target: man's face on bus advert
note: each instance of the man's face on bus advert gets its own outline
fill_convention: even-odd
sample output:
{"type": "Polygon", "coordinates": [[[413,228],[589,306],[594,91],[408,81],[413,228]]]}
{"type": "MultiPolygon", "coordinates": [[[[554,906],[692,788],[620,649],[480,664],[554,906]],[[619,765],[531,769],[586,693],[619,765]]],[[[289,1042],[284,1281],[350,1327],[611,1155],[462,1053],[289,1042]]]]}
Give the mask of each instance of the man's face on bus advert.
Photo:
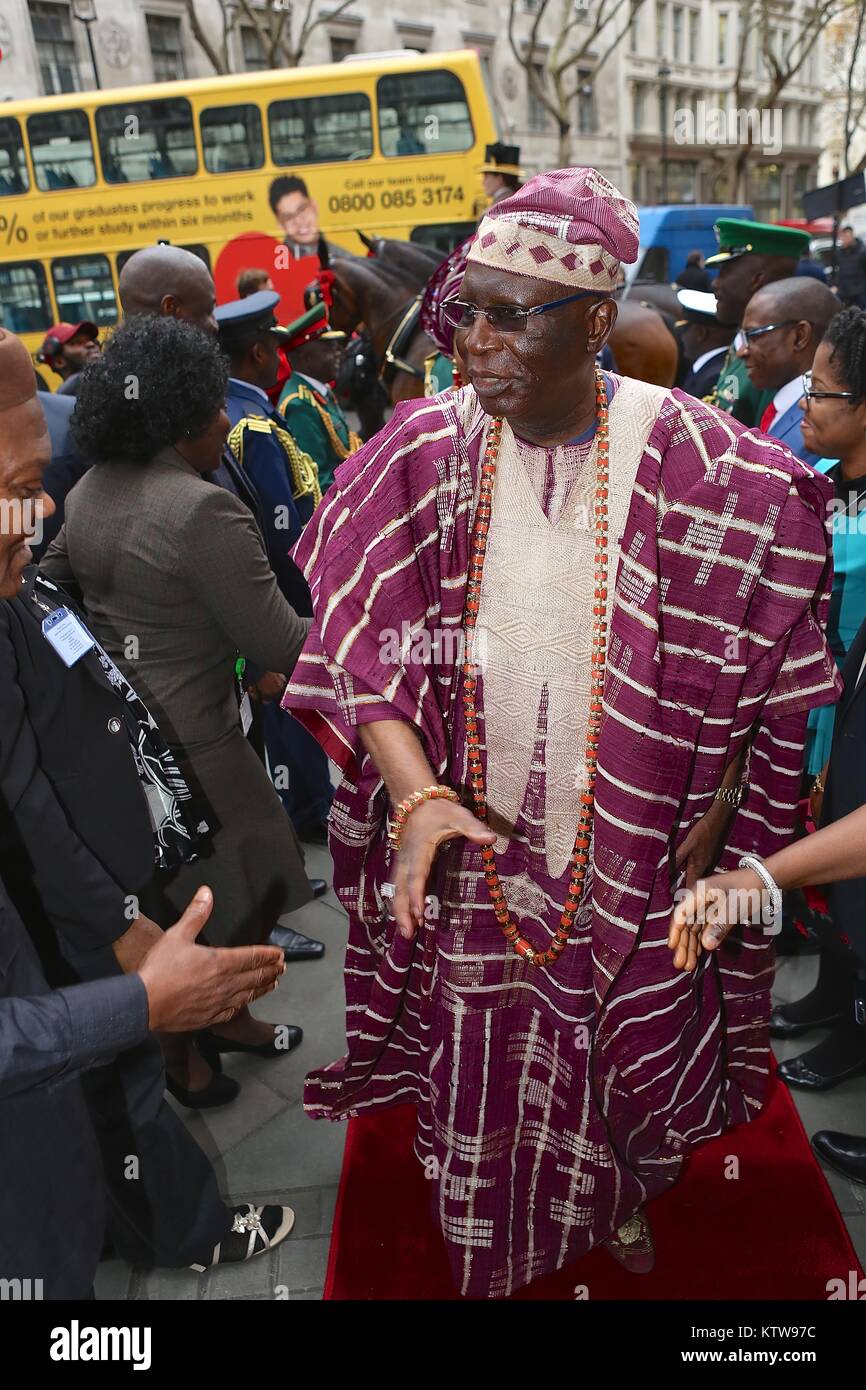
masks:
{"type": "Polygon", "coordinates": [[[290,240],[300,245],[313,245],[318,242],[319,236],[318,212],[316,204],[310,197],[298,190],[284,194],[276,203],[275,212],[278,223],[290,240]]]}

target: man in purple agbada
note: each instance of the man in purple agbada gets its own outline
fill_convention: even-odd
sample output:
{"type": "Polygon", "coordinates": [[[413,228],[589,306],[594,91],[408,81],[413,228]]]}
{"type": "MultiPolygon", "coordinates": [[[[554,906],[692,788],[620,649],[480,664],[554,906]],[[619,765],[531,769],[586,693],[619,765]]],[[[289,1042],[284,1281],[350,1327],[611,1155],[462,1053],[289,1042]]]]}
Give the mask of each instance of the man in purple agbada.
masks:
{"type": "Polygon", "coordinates": [[[690,1148],[759,1112],[767,1081],[772,938],[759,927],[745,927],[686,971],[667,946],[674,894],[709,869],[779,848],[792,834],[807,709],[836,699],[837,675],[823,635],[832,569],[824,523],[828,486],[780,445],[682,393],[603,373],[597,394],[595,358],[613,327],[619,266],[638,254],[636,209],[592,168],[542,174],[487,212],[471,248],[459,298],[448,307],[470,385],[396,410],[387,427],[345,463],[294,553],[311,585],[316,621],[283,700],[344,770],[330,822],[336,886],[349,917],[346,1056],[307,1077],[306,1110],[334,1120],[409,1101],[417,1105],[416,1156],[439,1176],[432,1186],[457,1288],[466,1296],[501,1297],[601,1244],[636,1273],[651,1268],[654,1253],[644,1203],[674,1183],[690,1148]],[[389,809],[433,785],[457,791],[459,803],[427,794],[405,817],[396,853],[387,844],[389,809]],[[581,812],[591,806],[591,847],[578,906],[570,896],[581,812]],[[606,655],[596,770],[593,751],[592,653],[606,655]],[[501,419],[489,524],[479,500],[485,451],[495,436],[501,419]],[[476,817],[469,747],[477,735],[487,822],[476,817]],[[534,956],[517,955],[493,907],[503,897],[512,923],[534,956]],[[565,908],[569,937],[558,959],[536,964],[549,952],[565,908]],[[611,579],[598,598],[600,547],[611,579]]]}

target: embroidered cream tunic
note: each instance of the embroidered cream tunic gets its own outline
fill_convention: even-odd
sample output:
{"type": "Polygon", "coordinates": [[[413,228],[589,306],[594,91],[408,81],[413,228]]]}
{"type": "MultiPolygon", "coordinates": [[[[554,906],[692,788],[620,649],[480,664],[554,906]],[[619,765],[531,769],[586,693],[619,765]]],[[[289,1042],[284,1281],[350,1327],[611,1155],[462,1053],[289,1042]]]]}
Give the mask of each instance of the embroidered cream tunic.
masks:
{"type": "MultiPolygon", "coordinates": [[[[553,451],[553,483],[546,514],[531,477],[543,477],[550,451],[518,441],[506,421],[503,426],[473,652],[483,679],[483,702],[487,743],[487,797],[492,826],[514,827],[526,795],[534,747],[526,728],[536,729],[543,688],[548,692],[545,768],[545,848],[549,874],[559,879],[569,865],[580,808],[580,795],[586,786],[585,752],[591,680],[592,607],[595,584],[595,494],[597,483],[597,439],[588,447],[564,445],[553,451]]],[[[610,621],[622,537],[638,464],[665,391],[625,378],[609,405],[608,574],[607,615],[610,621]]],[[[506,849],[508,834],[499,834],[495,847],[498,854],[506,849]]]]}

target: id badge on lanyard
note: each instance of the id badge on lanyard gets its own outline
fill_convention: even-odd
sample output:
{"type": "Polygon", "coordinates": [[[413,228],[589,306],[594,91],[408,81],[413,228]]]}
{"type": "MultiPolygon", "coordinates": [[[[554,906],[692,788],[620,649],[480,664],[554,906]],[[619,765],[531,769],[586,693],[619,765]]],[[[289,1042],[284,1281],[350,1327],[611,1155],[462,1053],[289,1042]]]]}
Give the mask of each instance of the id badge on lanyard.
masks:
{"type": "Polygon", "coordinates": [[[94,648],[95,639],[77,616],[65,607],[60,607],[48,615],[42,622],[41,627],[43,635],[63,661],[67,668],[71,668],[81,657],[94,648]]]}
{"type": "Polygon", "coordinates": [[[247,736],[252,725],[253,717],[251,700],[248,691],[244,688],[243,681],[246,663],[244,657],[239,657],[236,663],[235,670],[236,675],[240,722],[243,735],[247,736]]]}

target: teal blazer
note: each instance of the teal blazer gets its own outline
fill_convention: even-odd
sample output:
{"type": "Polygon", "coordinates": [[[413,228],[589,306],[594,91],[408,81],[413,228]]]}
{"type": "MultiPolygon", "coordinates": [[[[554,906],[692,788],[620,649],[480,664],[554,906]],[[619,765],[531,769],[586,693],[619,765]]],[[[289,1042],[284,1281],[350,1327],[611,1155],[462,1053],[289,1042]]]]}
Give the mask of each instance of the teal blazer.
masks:
{"type": "MultiPolygon", "coordinates": [[[[866,509],[854,518],[842,512],[834,512],[832,519],[834,573],[827,637],[837,665],[841,667],[857,632],[866,617],[866,509]]],[[[808,723],[806,769],[809,774],[818,774],[829,758],[835,719],[835,706],[830,705],[811,711],[808,723]]],[[[827,474],[839,460],[822,458],[813,465],[817,471],[827,474]]]]}

